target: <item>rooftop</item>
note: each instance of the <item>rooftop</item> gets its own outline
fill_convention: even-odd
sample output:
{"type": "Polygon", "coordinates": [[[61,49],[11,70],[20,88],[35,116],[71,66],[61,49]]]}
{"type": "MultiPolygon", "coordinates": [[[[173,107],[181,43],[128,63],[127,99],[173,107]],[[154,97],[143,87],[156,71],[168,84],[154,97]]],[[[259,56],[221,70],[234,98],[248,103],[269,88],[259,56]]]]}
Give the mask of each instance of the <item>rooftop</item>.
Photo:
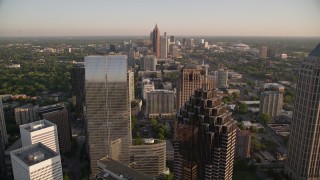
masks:
{"type": "Polygon", "coordinates": [[[19,149],[15,150],[11,152],[13,155],[17,157],[24,162],[27,166],[31,166],[35,164],[39,163],[48,159],[58,156],[58,154],[52,150],[41,143],[36,143],[38,144],[35,144],[23,147],[19,149]]]}
{"type": "Polygon", "coordinates": [[[27,130],[31,132],[36,131],[40,129],[42,129],[56,125],[46,120],[40,120],[38,121],[37,121],[27,124],[22,125],[19,127],[27,130]]]}
{"type": "Polygon", "coordinates": [[[119,177],[123,177],[121,178],[126,180],[133,179],[131,180],[136,179],[150,180],[153,179],[135,170],[107,157],[104,158],[99,160],[98,162],[98,166],[103,169],[105,170],[105,171],[98,173],[97,176],[98,176],[105,179],[103,180],[113,179],[119,177]],[[118,176],[114,177],[114,174],[118,176]]]}

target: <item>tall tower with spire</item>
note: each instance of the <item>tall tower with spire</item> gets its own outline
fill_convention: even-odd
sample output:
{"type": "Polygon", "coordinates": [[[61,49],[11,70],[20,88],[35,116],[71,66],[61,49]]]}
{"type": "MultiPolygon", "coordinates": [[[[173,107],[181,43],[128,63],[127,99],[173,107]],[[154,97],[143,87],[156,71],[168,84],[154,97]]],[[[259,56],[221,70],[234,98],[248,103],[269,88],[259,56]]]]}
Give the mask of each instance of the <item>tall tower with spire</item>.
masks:
{"type": "Polygon", "coordinates": [[[150,36],[152,44],[153,51],[156,57],[159,58],[160,56],[160,32],[158,27],[156,23],[155,29],[154,27],[153,31],[150,34],[150,36]]]}
{"type": "Polygon", "coordinates": [[[285,169],[291,180],[313,180],[320,179],[320,155],[319,157],[320,149],[320,114],[319,116],[320,108],[320,43],[308,56],[302,63],[299,70],[296,91],[292,121],[291,131],[288,148],[287,164],[285,169]]]}

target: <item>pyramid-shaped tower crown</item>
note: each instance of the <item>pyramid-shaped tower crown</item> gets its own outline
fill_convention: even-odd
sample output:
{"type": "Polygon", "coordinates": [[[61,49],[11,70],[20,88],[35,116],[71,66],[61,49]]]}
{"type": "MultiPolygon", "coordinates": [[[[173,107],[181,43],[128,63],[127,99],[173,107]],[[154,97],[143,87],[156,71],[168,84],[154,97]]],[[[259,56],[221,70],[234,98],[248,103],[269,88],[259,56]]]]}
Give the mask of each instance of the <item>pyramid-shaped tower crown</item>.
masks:
{"type": "Polygon", "coordinates": [[[313,49],[309,55],[309,56],[313,56],[320,57],[320,43],[315,47],[317,48],[313,49]]]}

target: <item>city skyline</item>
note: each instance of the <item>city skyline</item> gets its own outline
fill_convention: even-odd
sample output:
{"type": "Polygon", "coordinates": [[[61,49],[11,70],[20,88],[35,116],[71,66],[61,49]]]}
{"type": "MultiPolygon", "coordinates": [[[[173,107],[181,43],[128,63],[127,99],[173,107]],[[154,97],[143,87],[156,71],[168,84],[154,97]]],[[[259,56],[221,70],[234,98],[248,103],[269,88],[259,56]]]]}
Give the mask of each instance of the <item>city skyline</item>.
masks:
{"type": "Polygon", "coordinates": [[[3,1],[0,1],[0,22],[3,26],[0,29],[0,36],[4,37],[9,36],[91,36],[129,35],[139,36],[148,34],[155,24],[158,24],[161,32],[168,32],[169,35],[182,35],[191,36],[195,35],[210,36],[320,36],[320,23],[317,19],[320,15],[318,8],[320,3],[315,0],[303,1],[296,0],[292,1],[271,1],[259,2],[251,0],[243,1],[203,1],[199,2],[187,1],[163,1],[159,2],[142,0],[133,2],[129,1],[112,2],[96,1],[94,3],[85,1],[69,1],[65,2],[59,1],[3,1]],[[101,19],[104,19],[103,23],[101,23],[101,19]]]}

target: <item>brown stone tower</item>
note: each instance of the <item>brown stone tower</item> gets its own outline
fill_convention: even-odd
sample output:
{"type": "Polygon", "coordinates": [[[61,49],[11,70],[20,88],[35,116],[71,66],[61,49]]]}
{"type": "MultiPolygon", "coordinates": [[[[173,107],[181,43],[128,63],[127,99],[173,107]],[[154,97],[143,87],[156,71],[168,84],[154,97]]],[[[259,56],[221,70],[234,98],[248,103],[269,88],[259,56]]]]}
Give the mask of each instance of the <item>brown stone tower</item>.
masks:
{"type": "Polygon", "coordinates": [[[150,35],[153,51],[156,57],[159,58],[160,56],[160,32],[158,28],[157,23],[155,27],[153,30],[150,35]]]}

